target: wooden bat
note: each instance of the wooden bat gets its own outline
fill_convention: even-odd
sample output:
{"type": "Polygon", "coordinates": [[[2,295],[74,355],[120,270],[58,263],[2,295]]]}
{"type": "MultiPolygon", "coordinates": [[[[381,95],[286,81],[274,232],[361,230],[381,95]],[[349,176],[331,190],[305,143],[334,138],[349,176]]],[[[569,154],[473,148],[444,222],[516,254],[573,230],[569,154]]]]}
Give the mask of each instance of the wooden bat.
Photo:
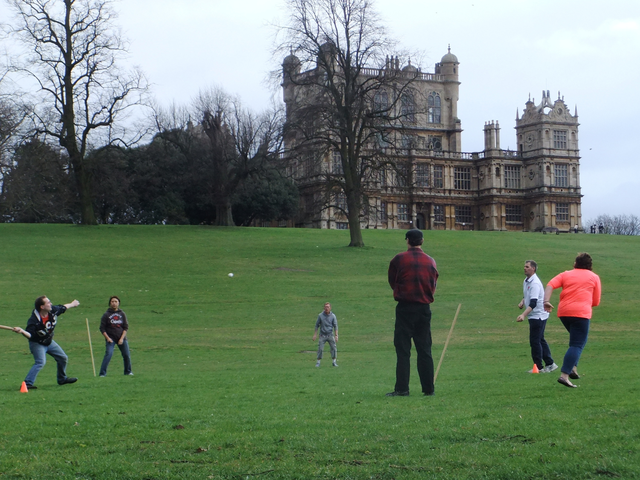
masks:
{"type": "Polygon", "coordinates": [[[459,312],[461,308],[461,304],[459,304],[449,333],[444,346],[441,357],[434,376],[434,385],[437,378],[438,374],[439,371],[444,358],[447,347],[457,320],[459,312]]]}
{"type": "MultiPolygon", "coordinates": [[[[14,327],[10,327],[2,325],[0,325],[0,329],[11,330],[12,332],[14,327]]],[[[24,336],[27,338],[31,338],[31,334],[25,331],[24,332],[24,336]]]]}
{"type": "Polygon", "coordinates": [[[89,325],[88,318],[86,318],[86,323],[87,327],[88,337],[90,349],[92,364],[93,369],[94,377],[96,376],[95,364],[93,352],[89,325]]]}

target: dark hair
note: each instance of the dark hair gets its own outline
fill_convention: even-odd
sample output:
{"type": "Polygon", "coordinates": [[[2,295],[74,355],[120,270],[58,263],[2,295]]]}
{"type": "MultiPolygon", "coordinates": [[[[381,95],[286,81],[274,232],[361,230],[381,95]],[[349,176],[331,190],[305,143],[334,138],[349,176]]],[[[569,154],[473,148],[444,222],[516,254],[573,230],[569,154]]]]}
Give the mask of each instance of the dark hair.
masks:
{"type": "Polygon", "coordinates": [[[592,259],[591,257],[588,253],[584,252],[583,253],[579,253],[575,260],[575,265],[574,265],[576,269],[581,269],[592,270],[592,259]]]}
{"type": "Polygon", "coordinates": [[[528,263],[533,267],[536,272],[537,270],[537,263],[535,261],[531,260],[527,260],[526,259],[525,264],[528,263]]]}
{"type": "Polygon", "coordinates": [[[121,302],[118,296],[111,296],[109,299],[108,307],[109,305],[110,307],[111,301],[111,300],[115,298],[116,299],[117,299],[120,304],[121,302]]]}
{"type": "Polygon", "coordinates": [[[35,302],[35,309],[38,311],[40,311],[42,306],[46,303],[45,302],[44,299],[47,298],[46,295],[45,295],[37,298],[35,302]]]}

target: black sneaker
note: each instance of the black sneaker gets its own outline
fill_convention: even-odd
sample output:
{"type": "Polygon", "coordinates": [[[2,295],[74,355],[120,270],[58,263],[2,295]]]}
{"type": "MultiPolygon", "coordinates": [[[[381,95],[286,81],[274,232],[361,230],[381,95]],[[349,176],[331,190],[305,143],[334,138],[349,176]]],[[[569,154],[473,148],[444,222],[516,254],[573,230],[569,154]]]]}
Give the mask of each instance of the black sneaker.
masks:
{"type": "Polygon", "coordinates": [[[77,382],[78,379],[74,377],[68,377],[64,379],[64,381],[59,385],[70,384],[77,382]]]}
{"type": "Polygon", "coordinates": [[[33,385],[29,385],[27,384],[26,386],[28,390],[33,390],[37,389],[37,386],[33,385]]]}
{"type": "Polygon", "coordinates": [[[435,396],[435,392],[429,392],[431,393],[424,392],[423,395],[426,396],[435,396]]]}
{"type": "Polygon", "coordinates": [[[394,391],[386,394],[386,396],[390,397],[401,396],[409,396],[409,391],[404,392],[400,392],[394,391]]]}

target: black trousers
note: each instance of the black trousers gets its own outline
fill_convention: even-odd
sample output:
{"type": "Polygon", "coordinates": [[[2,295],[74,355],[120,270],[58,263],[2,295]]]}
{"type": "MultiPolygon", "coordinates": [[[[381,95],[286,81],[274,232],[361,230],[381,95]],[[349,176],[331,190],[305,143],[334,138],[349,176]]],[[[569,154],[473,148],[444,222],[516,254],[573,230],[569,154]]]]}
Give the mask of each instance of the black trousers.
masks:
{"type": "Polygon", "coordinates": [[[423,393],[431,394],[435,391],[433,382],[434,370],[433,360],[431,351],[432,341],[430,326],[431,318],[431,312],[429,304],[398,302],[396,309],[396,319],[394,337],[394,342],[397,358],[395,392],[409,392],[411,345],[412,338],[415,345],[417,356],[417,367],[423,393]]]}

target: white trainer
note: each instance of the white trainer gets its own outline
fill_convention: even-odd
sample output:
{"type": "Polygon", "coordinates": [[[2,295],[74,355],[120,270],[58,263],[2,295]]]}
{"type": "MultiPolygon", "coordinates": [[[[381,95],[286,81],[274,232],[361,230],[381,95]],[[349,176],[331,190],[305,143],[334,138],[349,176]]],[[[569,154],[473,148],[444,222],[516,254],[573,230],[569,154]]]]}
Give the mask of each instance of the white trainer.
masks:
{"type": "Polygon", "coordinates": [[[552,365],[548,365],[543,368],[542,372],[545,373],[550,373],[558,369],[558,365],[554,363],[552,365]]]}

